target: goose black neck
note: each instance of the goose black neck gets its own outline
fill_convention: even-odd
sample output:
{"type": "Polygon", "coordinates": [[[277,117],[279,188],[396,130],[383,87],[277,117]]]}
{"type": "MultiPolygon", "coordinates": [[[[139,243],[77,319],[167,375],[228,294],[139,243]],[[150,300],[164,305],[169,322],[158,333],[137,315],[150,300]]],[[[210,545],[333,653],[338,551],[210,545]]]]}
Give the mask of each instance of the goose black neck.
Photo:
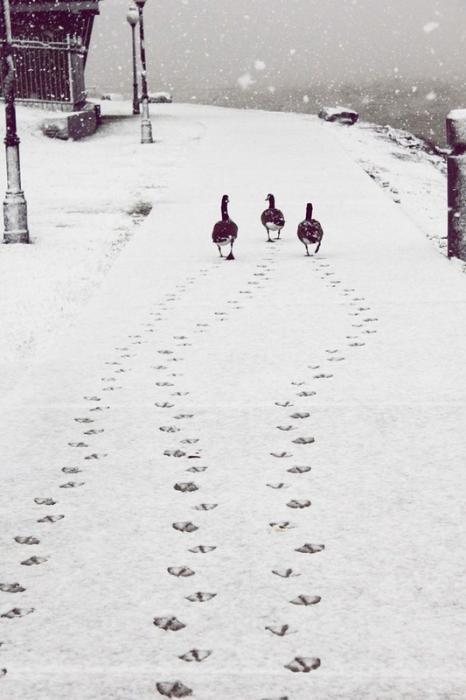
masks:
{"type": "Polygon", "coordinates": [[[310,203],[307,204],[306,213],[306,219],[307,221],[311,221],[312,220],[313,210],[313,205],[310,203]]]}
{"type": "Polygon", "coordinates": [[[270,195],[269,198],[269,209],[274,209],[275,207],[275,197],[272,195],[270,195]]]}
{"type": "Polygon", "coordinates": [[[228,212],[228,199],[225,195],[222,199],[221,205],[221,209],[222,221],[228,221],[229,217],[228,212]]]}

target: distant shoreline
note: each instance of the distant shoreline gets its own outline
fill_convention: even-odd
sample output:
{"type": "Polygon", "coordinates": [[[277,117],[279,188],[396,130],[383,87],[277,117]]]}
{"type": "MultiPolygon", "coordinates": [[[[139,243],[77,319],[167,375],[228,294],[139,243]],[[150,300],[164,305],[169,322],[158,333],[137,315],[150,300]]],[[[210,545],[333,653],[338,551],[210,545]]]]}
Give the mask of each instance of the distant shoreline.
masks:
{"type": "MultiPolygon", "coordinates": [[[[339,105],[355,109],[364,121],[405,130],[421,138],[429,144],[439,147],[446,146],[445,125],[446,114],[452,109],[466,105],[466,86],[435,81],[417,80],[413,78],[356,84],[315,84],[304,87],[257,89],[253,86],[243,89],[239,87],[199,87],[190,91],[173,89],[174,101],[247,109],[263,109],[268,111],[293,112],[316,115],[322,107],[339,105]]],[[[156,85],[157,90],[167,86],[156,85]]]]}

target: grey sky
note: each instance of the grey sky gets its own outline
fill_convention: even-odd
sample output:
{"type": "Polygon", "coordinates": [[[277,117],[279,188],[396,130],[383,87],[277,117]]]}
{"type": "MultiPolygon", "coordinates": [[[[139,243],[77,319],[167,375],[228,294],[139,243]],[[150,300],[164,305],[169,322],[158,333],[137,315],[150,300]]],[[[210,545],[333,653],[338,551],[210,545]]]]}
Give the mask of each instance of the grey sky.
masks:
{"type": "MultiPolygon", "coordinates": [[[[466,0],[147,0],[145,9],[150,87],[154,90],[170,87],[181,97],[208,87],[235,85],[238,78],[249,73],[257,88],[293,86],[304,87],[318,80],[342,82],[396,76],[403,78],[440,78],[450,81],[466,81],[466,0]]],[[[129,92],[131,88],[130,59],[130,31],[125,19],[128,0],[101,0],[101,14],[96,20],[88,72],[88,84],[104,89],[129,92]]]]}

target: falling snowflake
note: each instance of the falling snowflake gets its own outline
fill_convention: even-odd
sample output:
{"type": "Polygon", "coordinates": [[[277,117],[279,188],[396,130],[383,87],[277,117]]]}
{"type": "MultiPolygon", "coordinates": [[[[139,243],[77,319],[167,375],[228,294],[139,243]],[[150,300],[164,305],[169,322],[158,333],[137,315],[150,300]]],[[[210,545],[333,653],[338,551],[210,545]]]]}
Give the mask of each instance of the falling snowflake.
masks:
{"type": "Polygon", "coordinates": [[[428,34],[436,30],[440,26],[438,22],[433,21],[426,23],[423,27],[423,31],[427,34],[428,34]]]}
{"type": "Polygon", "coordinates": [[[437,96],[436,92],[432,90],[425,96],[425,99],[428,101],[432,101],[436,100],[437,96]]]}
{"type": "Polygon", "coordinates": [[[254,64],[254,68],[258,71],[262,71],[266,68],[266,64],[264,61],[260,60],[256,60],[254,64]]]}
{"type": "Polygon", "coordinates": [[[304,104],[308,104],[310,101],[309,95],[305,94],[302,99],[304,104]]]}
{"type": "Polygon", "coordinates": [[[243,90],[246,90],[254,84],[255,82],[250,73],[248,72],[239,77],[237,80],[238,83],[243,90]]]}

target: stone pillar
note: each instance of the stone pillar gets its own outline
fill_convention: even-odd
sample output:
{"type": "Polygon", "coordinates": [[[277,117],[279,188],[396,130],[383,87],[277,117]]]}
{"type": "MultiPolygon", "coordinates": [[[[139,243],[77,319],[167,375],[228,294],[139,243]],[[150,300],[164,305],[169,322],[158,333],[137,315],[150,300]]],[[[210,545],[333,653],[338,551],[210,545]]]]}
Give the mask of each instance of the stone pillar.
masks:
{"type": "Polygon", "coordinates": [[[452,111],[448,114],[446,122],[447,140],[452,150],[448,160],[448,257],[456,257],[466,262],[466,109],[458,109],[452,111]]]}

